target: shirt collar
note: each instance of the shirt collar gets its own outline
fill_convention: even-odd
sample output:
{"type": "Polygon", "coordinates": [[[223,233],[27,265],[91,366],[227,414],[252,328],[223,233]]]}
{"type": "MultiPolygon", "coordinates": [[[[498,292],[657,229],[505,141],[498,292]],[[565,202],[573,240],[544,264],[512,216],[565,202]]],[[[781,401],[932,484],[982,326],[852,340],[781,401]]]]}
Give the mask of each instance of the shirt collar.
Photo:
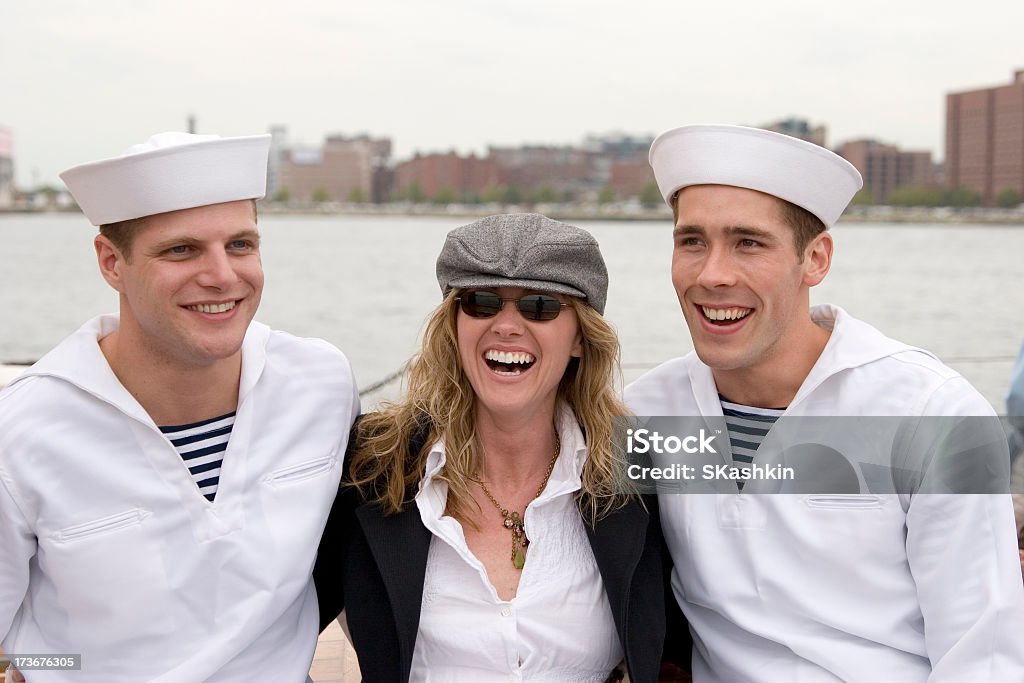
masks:
{"type": "MultiPolygon", "coordinates": [[[[556,425],[561,445],[559,454],[546,487],[535,502],[542,502],[578,491],[582,485],[582,471],[588,453],[583,433],[572,410],[565,402],[560,402],[557,410],[556,425]]],[[[447,483],[438,478],[446,462],[444,441],[442,437],[434,443],[426,459],[424,474],[420,482],[416,500],[422,514],[439,520],[444,514],[447,496],[447,483]]]]}
{"type": "MultiPolygon", "coordinates": [[[[119,381],[109,365],[99,345],[100,340],[119,329],[119,315],[107,314],[91,319],[47,354],[17,379],[25,379],[34,376],[48,376],[62,379],[114,406],[126,414],[144,423],[153,424],[151,418],[119,381]]],[[[257,383],[264,370],[266,359],[266,348],[270,335],[270,328],[253,320],[247,329],[242,346],[242,365],[239,389],[239,405],[257,383]]]]}

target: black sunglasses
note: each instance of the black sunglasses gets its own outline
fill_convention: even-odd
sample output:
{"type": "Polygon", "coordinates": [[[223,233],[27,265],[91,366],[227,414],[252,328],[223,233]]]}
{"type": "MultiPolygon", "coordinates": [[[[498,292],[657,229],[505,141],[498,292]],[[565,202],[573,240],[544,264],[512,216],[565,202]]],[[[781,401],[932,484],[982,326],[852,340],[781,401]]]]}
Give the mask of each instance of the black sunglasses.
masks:
{"type": "Polygon", "coordinates": [[[517,309],[524,318],[531,321],[546,321],[556,319],[563,308],[570,305],[552,296],[544,294],[527,294],[518,298],[502,298],[497,293],[488,291],[469,291],[456,298],[460,303],[462,311],[468,316],[476,318],[487,318],[496,316],[504,306],[505,302],[512,301],[516,302],[517,309]]]}

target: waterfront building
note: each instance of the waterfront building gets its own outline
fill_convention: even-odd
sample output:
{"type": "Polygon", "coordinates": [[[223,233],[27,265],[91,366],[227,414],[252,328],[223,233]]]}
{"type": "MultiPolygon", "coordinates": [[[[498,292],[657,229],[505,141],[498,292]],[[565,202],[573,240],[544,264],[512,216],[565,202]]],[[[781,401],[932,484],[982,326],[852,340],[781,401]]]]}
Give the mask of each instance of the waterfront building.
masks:
{"type": "Polygon", "coordinates": [[[277,149],[278,156],[274,163],[274,193],[269,196],[273,199],[293,201],[301,203],[330,201],[339,202],[351,201],[356,202],[381,201],[381,197],[376,196],[378,170],[387,166],[391,151],[390,138],[372,138],[367,135],[348,137],[341,135],[328,136],[321,148],[284,147],[284,131],[281,127],[276,132],[283,142],[277,149]]]}
{"type": "Polygon", "coordinates": [[[588,135],[581,145],[549,145],[489,146],[485,156],[461,155],[454,151],[443,153],[416,153],[413,158],[398,163],[393,170],[392,197],[415,201],[498,201],[511,204],[524,203],[529,204],[597,199],[610,191],[616,199],[638,198],[648,185],[657,186],[646,158],[654,136],[637,136],[620,133],[588,135]]]}
{"type": "Polygon", "coordinates": [[[656,182],[646,150],[630,159],[616,159],[611,162],[608,183],[617,199],[639,197],[645,189],[653,184],[656,198],[661,196],[657,192],[656,182]]]}
{"type": "Polygon", "coordinates": [[[795,117],[791,117],[756,127],[783,134],[800,139],[825,147],[826,143],[826,127],[822,125],[813,126],[808,120],[795,117]]]}
{"type": "Polygon", "coordinates": [[[446,153],[415,154],[413,158],[395,165],[392,184],[396,197],[417,201],[440,199],[445,197],[454,202],[465,201],[481,195],[489,188],[495,188],[505,185],[505,180],[496,162],[490,157],[480,158],[473,154],[461,156],[454,151],[446,153]]]}
{"type": "Polygon", "coordinates": [[[991,206],[1008,193],[1016,193],[1019,202],[1024,196],[1024,69],[1017,69],[1010,84],[951,93],[946,95],[946,127],[945,172],[947,186],[952,189],[966,188],[980,194],[985,205],[991,206]]]}
{"type": "Polygon", "coordinates": [[[592,155],[593,171],[593,185],[608,186],[616,199],[626,199],[639,197],[645,188],[653,183],[656,188],[655,177],[648,161],[649,150],[654,139],[653,135],[634,135],[618,132],[599,135],[589,135],[585,137],[582,147],[592,155]]]}
{"type": "Polygon", "coordinates": [[[647,135],[637,136],[621,132],[613,132],[605,134],[588,134],[583,141],[582,148],[602,158],[612,161],[620,161],[633,160],[641,156],[646,157],[654,140],[654,135],[647,135]]]}
{"type": "Polygon", "coordinates": [[[0,126],[0,208],[7,208],[13,205],[15,192],[14,181],[14,167],[13,136],[7,127],[0,126]]]}
{"type": "Polygon", "coordinates": [[[579,147],[568,145],[526,145],[517,147],[488,147],[488,156],[501,168],[506,186],[515,188],[525,196],[540,192],[550,193],[556,201],[585,198],[591,194],[595,194],[608,182],[608,163],[603,166],[596,162],[600,154],[579,147]]]}
{"type": "Polygon", "coordinates": [[[932,185],[934,181],[932,155],[927,151],[905,151],[894,145],[887,144],[871,139],[847,141],[835,151],[850,162],[863,175],[864,187],[870,191],[872,204],[886,204],[892,191],[898,188],[907,186],[924,187],[932,185]]]}

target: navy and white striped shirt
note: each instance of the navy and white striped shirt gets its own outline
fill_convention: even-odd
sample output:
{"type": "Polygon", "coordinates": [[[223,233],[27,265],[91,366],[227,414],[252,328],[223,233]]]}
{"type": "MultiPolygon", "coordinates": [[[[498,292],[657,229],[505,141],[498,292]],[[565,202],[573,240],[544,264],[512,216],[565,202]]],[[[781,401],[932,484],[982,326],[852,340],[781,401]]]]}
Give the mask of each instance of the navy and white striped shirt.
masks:
{"type": "Polygon", "coordinates": [[[212,502],[216,496],[223,459],[234,423],[235,412],[196,423],[177,426],[162,426],[160,429],[179,453],[188,468],[202,495],[212,502]]]}
{"type": "MultiPolygon", "coordinates": [[[[734,465],[738,467],[749,467],[752,463],[757,450],[776,421],[784,413],[785,408],[775,409],[754,407],[730,402],[719,396],[728,430],[734,465]]],[[[745,481],[737,481],[738,488],[742,491],[745,481]]]]}

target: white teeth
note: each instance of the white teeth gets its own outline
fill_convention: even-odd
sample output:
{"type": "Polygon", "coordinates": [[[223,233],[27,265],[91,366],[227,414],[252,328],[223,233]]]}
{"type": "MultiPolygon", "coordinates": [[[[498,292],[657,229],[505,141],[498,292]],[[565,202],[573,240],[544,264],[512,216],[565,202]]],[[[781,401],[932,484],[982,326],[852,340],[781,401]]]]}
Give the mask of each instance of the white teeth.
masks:
{"type": "Polygon", "coordinates": [[[235,302],[231,301],[223,304],[201,304],[191,305],[187,307],[190,310],[206,313],[223,313],[233,309],[235,306],[235,302]]]}
{"type": "MultiPolygon", "coordinates": [[[[531,354],[524,352],[505,352],[494,350],[488,350],[485,354],[485,359],[504,364],[528,364],[535,362],[535,357],[531,354]]],[[[517,370],[514,374],[519,374],[517,370]]]]}
{"type": "Polygon", "coordinates": [[[745,317],[753,310],[748,308],[739,308],[717,309],[711,308],[706,306],[702,306],[703,314],[710,320],[737,320],[745,317]]]}

